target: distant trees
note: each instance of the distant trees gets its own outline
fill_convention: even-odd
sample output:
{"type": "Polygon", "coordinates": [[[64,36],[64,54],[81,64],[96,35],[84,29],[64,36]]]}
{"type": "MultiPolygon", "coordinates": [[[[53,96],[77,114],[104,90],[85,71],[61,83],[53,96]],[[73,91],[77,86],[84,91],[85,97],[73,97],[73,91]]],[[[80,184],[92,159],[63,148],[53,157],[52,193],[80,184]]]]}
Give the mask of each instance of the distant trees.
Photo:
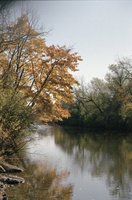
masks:
{"type": "Polygon", "coordinates": [[[124,59],[126,60],[121,60],[115,65],[111,65],[110,68],[110,72],[111,73],[107,74],[106,79],[108,83],[108,87],[110,90],[112,98],[112,101],[114,105],[113,113],[116,113],[116,118],[118,118],[122,125],[126,127],[131,125],[130,121],[132,120],[132,61],[129,59],[124,59]]]}
{"type": "Polygon", "coordinates": [[[91,128],[119,129],[132,129],[131,120],[132,122],[132,61],[129,59],[123,59],[114,64],[109,66],[109,72],[106,76],[104,80],[96,78],[93,79],[90,84],[86,85],[82,82],[79,87],[75,88],[75,96],[76,102],[72,108],[71,107],[72,113],[72,118],[68,120],[69,124],[72,120],[72,123],[75,123],[74,118],[78,120],[79,125],[87,126],[91,128]]]}

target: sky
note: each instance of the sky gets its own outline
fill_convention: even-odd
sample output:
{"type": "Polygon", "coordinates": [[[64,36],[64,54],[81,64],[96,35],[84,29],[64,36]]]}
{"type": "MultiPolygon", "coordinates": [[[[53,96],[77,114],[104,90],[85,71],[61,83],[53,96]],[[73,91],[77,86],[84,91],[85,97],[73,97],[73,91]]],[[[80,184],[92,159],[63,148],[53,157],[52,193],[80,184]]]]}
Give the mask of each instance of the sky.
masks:
{"type": "Polygon", "coordinates": [[[84,79],[87,83],[94,77],[103,78],[108,71],[108,65],[115,63],[119,59],[123,57],[132,57],[132,1],[122,0],[100,0],[74,1],[76,0],[66,1],[62,0],[56,1],[34,1],[27,1],[19,2],[16,6],[18,10],[22,8],[27,8],[33,12],[38,20],[39,24],[45,30],[50,32],[46,37],[47,44],[52,46],[52,44],[61,46],[65,45],[69,48],[72,48],[74,52],[78,52],[81,56],[83,60],[79,64],[79,71],[74,75],[79,79],[84,79]]]}

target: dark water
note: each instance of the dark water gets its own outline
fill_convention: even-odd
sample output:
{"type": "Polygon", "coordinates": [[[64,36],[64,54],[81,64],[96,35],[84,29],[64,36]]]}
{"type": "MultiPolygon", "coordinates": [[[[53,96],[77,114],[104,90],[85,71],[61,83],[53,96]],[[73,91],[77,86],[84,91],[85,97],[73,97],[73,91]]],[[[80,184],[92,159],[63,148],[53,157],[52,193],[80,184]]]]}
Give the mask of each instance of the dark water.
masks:
{"type": "Polygon", "coordinates": [[[34,136],[35,139],[27,145],[27,149],[22,156],[21,163],[25,169],[25,171],[22,175],[26,180],[25,184],[9,189],[8,194],[9,199],[29,200],[38,200],[42,199],[47,200],[51,199],[54,200],[96,200],[132,200],[132,136],[125,136],[114,134],[101,134],[89,133],[85,131],[67,128],[66,130],[59,127],[42,126],[38,126],[38,129],[34,136]],[[54,182],[57,177],[58,181],[54,182]],[[45,173],[46,169],[48,173],[45,173]]]}

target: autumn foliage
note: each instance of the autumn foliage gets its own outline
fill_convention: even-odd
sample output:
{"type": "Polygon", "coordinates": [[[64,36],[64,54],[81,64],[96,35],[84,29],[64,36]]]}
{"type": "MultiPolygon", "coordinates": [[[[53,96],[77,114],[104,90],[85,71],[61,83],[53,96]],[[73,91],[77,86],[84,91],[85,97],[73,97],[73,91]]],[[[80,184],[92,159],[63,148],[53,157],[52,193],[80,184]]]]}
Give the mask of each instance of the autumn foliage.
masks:
{"type": "Polygon", "coordinates": [[[65,108],[65,104],[73,102],[73,85],[77,83],[71,72],[75,72],[77,69],[78,63],[81,59],[78,54],[72,52],[64,46],[48,46],[43,36],[40,32],[35,30],[33,23],[29,20],[28,15],[24,15],[20,17],[14,22],[7,24],[1,24],[2,27],[0,35],[0,78],[1,82],[0,83],[1,89],[5,90],[10,88],[13,90],[11,98],[15,98],[18,93],[21,94],[22,98],[26,103],[27,108],[30,108],[35,117],[40,120],[45,122],[61,120],[69,116],[69,111],[65,108]]]}

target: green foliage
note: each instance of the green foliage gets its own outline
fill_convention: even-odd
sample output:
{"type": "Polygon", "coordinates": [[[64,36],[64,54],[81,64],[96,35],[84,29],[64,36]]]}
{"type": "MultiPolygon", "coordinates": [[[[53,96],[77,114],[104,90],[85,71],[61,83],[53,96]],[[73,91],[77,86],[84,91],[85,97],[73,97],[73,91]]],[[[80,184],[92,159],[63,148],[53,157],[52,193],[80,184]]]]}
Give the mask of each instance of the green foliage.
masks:
{"type": "Polygon", "coordinates": [[[10,130],[12,132],[13,130],[13,132],[21,130],[22,126],[23,128],[29,126],[30,122],[28,119],[30,115],[30,114],[24,102],[20,95],[19,97],[18,95],[12,96],[13,91],[9,90],[8,90],[6,91],[1,92],[0,97],[0,122],[2,122],[2,125],[5,130],[10,130]]]}
{"type": "Polygon", "coordinates": [[[18,93],[14,95],[14,90],[13,88],[3,89],[1,86],[0,91],[0,140],[1,154],[9,153],[10,152],[11,153],[12,151],[18,144],[21,145],[23,136],[27,133],[27,128],[30,127],[32,121],[32,117],[31,112],[27,107],[26,103],[21,95],[18,93]]]}
{"type": "Polygon", "coordinates": [[[79,87],[75,89],[75,96],[76,102],[71,108],[71,118],[65,121],[65,125],[68,121],[68,124],[75,125],[83,126],[91,128],[102,129],[107,129],[128,130],[132,130],[132,124],[131,126],[132,116],[132,61],[129,59],[123,59],[114,64],[109,67],[109,72],[106,76],[104,80],[101,80],[97,78],[93,79],[90,84],[86,85],[85,86],[82,82],[79,87]]]}

